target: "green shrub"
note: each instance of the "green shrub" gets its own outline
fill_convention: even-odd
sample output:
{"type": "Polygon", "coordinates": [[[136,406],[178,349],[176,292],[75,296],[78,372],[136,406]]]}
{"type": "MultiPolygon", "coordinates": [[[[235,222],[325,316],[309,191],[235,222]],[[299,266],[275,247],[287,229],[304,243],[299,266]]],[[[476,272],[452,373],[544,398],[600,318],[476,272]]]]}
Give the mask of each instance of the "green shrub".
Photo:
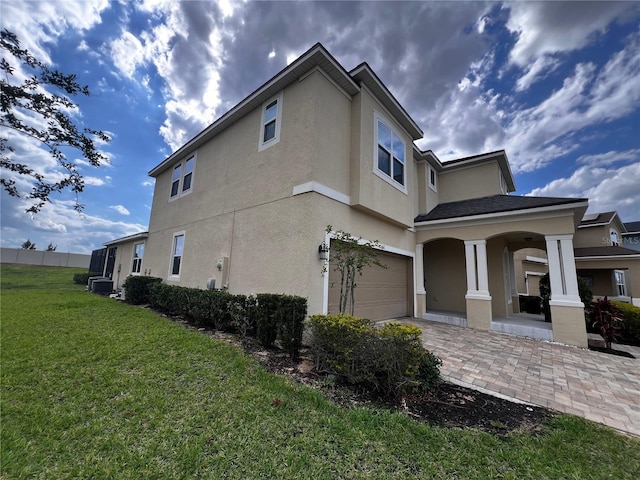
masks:
{"type": "Polygon", "coordinates": [[[640,346],[640,308],[627,303],[613,301],[612,303],[621,311],[624,325],[622,332],[622,337],[625,342],[640,346]]]}
{"type": "Polygon", "coordinates": [[[162,279],[157,277],[141,276],[128,276],[123,286],[125,293],[125,298],[126,302],[135,305],[150,303],[150,290],[154,284],[161,283],[162,279]]]}
{"type": "Polygon", "coordinates": [[[436,386],[439,380],[440,359],[422,347],[420,329],[414,326],[390,322],[377,329],[370,320],[341,314],[339,315],[315,315],[310,318],[312,330],[312,350],[318,371],[334,374],[350,383],[364,385],[386,397],[397,397],[410,392],[423,392],[436,386]]]}
{"type": "Polygon", "coordinates": [[[89,272],[87,273],[83,273],[75,274],[73,278],[73,282],[76,284],[84,285],[88,285],[88,281],[90,277],[94,277],[94,276],[98,277],[103,275],[102,272],[89,272]]]}
{"type": "Polygon", "coordinates": [[[256,337],[260,344],[266,347],[273,346],[277,338],[278,329],[277,312],[280,301],[280,295],[272,294],[257,294],[257,326],[256,337]]]}
{"type": "Polygon", "coordinates": [[[293,359],[297,358],[301,347],[304,328],[304,321],[307,311],[307,302],[305,298],[294,296],[290,296],[282,295],[280,301],[276,314],[277,324],[277,335],[281,346],[293,359]]]}

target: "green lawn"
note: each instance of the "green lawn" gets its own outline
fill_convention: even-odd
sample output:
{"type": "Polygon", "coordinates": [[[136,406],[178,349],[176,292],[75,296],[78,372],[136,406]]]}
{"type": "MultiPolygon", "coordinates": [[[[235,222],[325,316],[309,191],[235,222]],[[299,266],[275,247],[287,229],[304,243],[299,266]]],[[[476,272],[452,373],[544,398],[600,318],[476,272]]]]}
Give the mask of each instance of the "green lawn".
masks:
{"type": "Polygon", "coordinates": [[[472,430],[437,428],[416,422],[400,414],[367,408],[343,409],[326,400],[319,392],[266,372],[256,361],[230,345],[195,332],[152,312],[84,292],[84,287],[72,285],[73,269],[1,265],[1,478],[90,478],[137,479],[141,478],[332,479],[486,478],[539,479],[637,478],[640,467],[640,442],[573,416],[559,416],[544,433],[536,435],[517,433],[503,438],[472,430]]]}

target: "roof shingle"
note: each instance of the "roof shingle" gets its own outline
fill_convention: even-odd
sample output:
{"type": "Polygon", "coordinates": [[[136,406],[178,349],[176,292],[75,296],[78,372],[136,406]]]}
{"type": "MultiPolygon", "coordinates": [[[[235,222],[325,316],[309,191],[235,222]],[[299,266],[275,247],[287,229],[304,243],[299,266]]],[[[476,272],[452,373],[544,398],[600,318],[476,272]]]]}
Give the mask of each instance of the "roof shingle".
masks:
{"type": "Polygon", "coordinates": [[[428,213],[418,215],[414,220],[416,223],[470,216],[480,215],[529,209],[569,204],[579,202],[585,202],[588,200],[583,198],[551,197],[536,197],[504,195],[495,195],[477,198],[440,204],[428,213]]]}

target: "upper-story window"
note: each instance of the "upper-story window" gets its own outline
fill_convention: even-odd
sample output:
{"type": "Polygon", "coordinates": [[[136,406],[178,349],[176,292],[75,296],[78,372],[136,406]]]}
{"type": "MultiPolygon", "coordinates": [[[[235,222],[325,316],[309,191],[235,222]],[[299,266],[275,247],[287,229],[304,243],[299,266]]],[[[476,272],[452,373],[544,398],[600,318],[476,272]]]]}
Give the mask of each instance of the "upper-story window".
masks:
{"type": "Polygon", "coordinates": [[[193,184],[193,177],[195,162],[195,156],[190,156],[190,157],[174,166],[172,176],[170,199],[174,199],[191,192],[193,184]]]}
{"type": "Polygon", "coordinates": [[[131,274],[140,274],[142,262],[144,250],[144,243],[138,243],[134,245],[134,248],[132,265],[131,274]]]}
{"type": "Polygon", "coordinates": [[[429,186],[433,191],[437,192],[437,174],[434,168],[429,165],[429,186]]]}
{"type": "Polygon", "coordinates": [[[405,151],[405,144],[401,138],[385,120],[380,116],[376,114],[376,140],[377,144],[376,153],[374,161],[374,173],[393,185],[397,188],[406,193],[406,174],[405,151]]]}
{"type": "Polygon", "coordinates": [[[615,230],[611,229],[610,231],[610,235],[611,245],[614,246],[619,246],[618,234],[615,230]]]}
{"type": "Polygon", "coordinates": [[[280,139],[281,120],[282,108],[282,93],[280,93],[263,104],[262,109],[260,134],[259,151],[260,151],[278,143],[280,139]]]}

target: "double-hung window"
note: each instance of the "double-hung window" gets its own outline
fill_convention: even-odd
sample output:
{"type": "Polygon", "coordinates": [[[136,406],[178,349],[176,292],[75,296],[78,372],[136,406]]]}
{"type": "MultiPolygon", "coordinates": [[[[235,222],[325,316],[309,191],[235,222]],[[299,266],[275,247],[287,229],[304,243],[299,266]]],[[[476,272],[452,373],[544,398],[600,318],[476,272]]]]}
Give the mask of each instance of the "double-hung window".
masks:
{"type": "Polygon", "coordinates": [[[614,270],[614,276],[616,287],[616,291],[618,296],[626,296],[626,291],[625,278],[624,271],[618,270],[614,270]]]}
{"type": "Polygon", "coordinates": [[[618,234],[616,230],[611,229],[610,232],[610,237],[611,245],[614,246],[619,246],[618,234]]]}
{"type": "Polygon", "coordinates": [[[376,115],[375,119],[376,137],[377,146],[374,161],[374,172],[379,176],[397,188],[406,193],[406,175],[405,144],[401,138],[391,126],[381,116],[376,115]]]}
{"type": "Polygon", "coordinates": [[[170,276],[175,277],[179,277],[181,270],[185,236],[184,232],[179,232],[174,234],[173,238],[173,242],[171,260],[169,272],[170,276]]]}
{"type": "Polygon", "coordinates": [[[174,199],[192,192],[193,178],[195,162],[195,156],[193,155],[182,161],[173,167],[170,199],[174,199]]]}
{"type": "Polygon", "coordinates": [[[134,245],[134,248],[132,265],[131,274],[140,274],[142,262],[144,250],[144,243],[138,243],[134,245]]]}
{"type": "Polygon", "coordinates": [[[260,131],[259,151],[263,150],[278,143],[280,139],[280,135],[282,111],[282,92],[276,96],[270,99],[263,104],[262,109],[260,131]]]}

